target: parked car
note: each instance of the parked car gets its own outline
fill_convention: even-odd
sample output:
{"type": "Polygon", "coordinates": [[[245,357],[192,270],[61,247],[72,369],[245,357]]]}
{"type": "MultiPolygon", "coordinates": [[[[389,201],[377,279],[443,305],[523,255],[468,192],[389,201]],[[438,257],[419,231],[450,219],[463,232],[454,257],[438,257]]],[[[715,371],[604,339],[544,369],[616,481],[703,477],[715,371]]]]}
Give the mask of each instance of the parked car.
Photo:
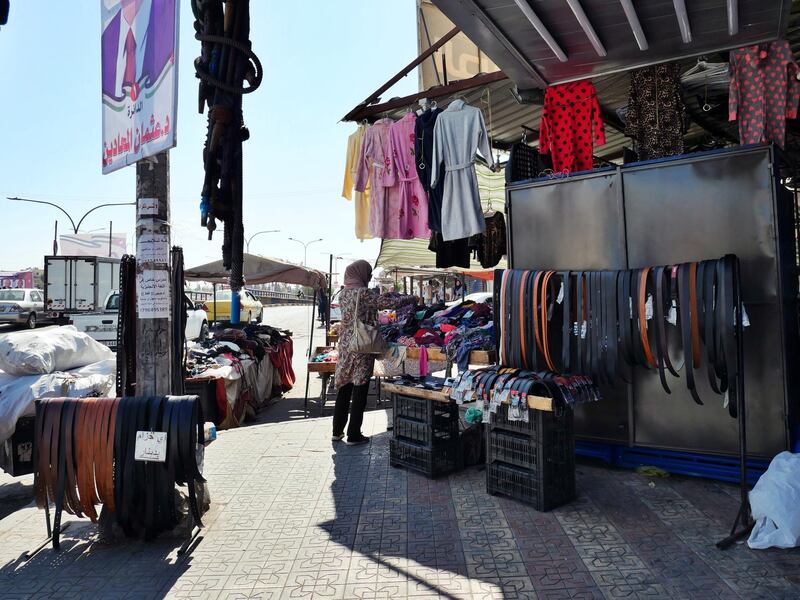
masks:
{"type": "Polygon", "coordinates": [[[23,289],[6,289],[0,290],[0,323],[9,323],[21,325],[25,325],[33,330],[40,321],[44,320],[44,295],[42,290],[25,288],[23,289]]]}
{"type": "Polygon", "coordinates": [[[477,303],[487,303],[491,304],[493,300],[493,292],[478,292],[467,295],[463,300],[459,297],[452,301],[447,303],[447,306],[455,306],[463,302],[467,301],[471,301],[477,303]]]}
{"type": "MultiPolygon", "coordinates": [[[[70,319],[71,324],[97,341],[115,350],[117,342],[117,329],[119,313],[119,292],[113,291],[108,295],[102,312],[78,314],[72,315],[70,319]]],[[[199,308],[184,295],[184,301],[187,306],[187,321],[185,329],[186,340],[205,339],[209,334],[209,326],[206,312],[199,308]]]]}
{"type": "MultiPolygon", "coordinates": [[[[223,290],[216,293],[216,315],[214,310],[215,304],[213,298],[205,301],[199,307],[206,311],[208,320],[226,321],[230,321],[231,301],[231,290],[223,290]]],[[[252,293],[246,290],[239,290],[241,306],[240,313],[240,321],[245,323],[255,321],[261,323],[263,315],[263,305],[252,293]]]]}

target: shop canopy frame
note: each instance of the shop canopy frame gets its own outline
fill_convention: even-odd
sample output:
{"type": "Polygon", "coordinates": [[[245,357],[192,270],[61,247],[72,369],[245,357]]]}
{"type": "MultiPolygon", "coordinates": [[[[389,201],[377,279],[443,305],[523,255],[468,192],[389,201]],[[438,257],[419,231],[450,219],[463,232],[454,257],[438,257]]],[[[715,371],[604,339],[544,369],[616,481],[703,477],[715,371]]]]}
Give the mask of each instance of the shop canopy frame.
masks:
{"type": "MultiPolygon", "coordinates": [[[[487,29],[486,17],[468,7],[476,6],[491,17],[498,12],[517,10],[516,23],[521,27],[530,23],[514,2],[494,0],[434,0],[435,4],[457,25],[454,31],[465,34],[503,70],[456,81],[449,81],[414,94],[382,101],[381,94],[442,48],[455,34],[451,32],[429,48],[346,115],[342,120],[360,122],[384,117],[399,119],[422,98],[437,101],[441,107],[458,97],[492,115],[492,123],[487,122],[492,145],[504,151],[523,139],[534,147],[538,146],[538,133],[545,87],[563,80],[544,78],[536,82],[520,73],[521,67],[511,60],[522,60],[497,41],[502,34],[509,40],[507,33],[494,24],[493,33],[487,29]]],[[[686,45],[671,23],[677,23],[673,0],[659,0],[637,9],[651,51],[628,63],[617,61],[614,68],[602,68],[593,62],[593,69],[571,79],[593,78],[606,130],[606,144],[594,148],[595,163],[619,162],[631,140],[625,135],[625,125],[619,111],[627,105],[630,82],[629,69],[674,60],[686,70],[704,59],[727,62],[727,50],[751,43],[773,40],[782,35],[789,41],[796,60],[800,60],[800,5],[781,0],[778,8],[770,7],[758,11],[759,0],[726,0],[736,5],[740,29],[736,36],[727,36],[726,44],[708,45],[705,34],[708,28],[725,29],[725,22],[719,20],[726,7],[720,0],[700,0],[688,8],[689,23],[694,33],[694,42],[686,45]],[[755,23],[761,23],[758,36],[755,23]]],[[[699,94],[687,94],[684,99],[690,124],[684,136],[686,152],[706,149],[722,143],[738,143],[738,122],[728,120],[727,97],[713,103],[713,111],[704,110],[704,98],[699,94]]],[[[605,39],[608,30],[625,39],[639,52],[623,10],[624,23],[619,20],[620,7],[630,0],[582,2],[583,9],[612,60],[617,56],[616,46],[605,39]]],[[[580,51],[594,51],[576,17],[566,5],[578,3],[571,0],[543,0],[548,7],[562,6],[556,23],[576,39],[580,51]],[[578,43],[582,35],[583,47],[578,43]]],[[[784,156],[788,165],[800,164],[800,122],[788,120],[784,156]]],[[[571,44],[563,44],[568,58],[582,56],[571,44]]],[[[550,32],[560,41],[562,32],[553,27],[550,32]]]]}
{"type": "MultiPolygon", "coordinates": [[[[328,286],[325,274],[320,271],[278,259],[245,253],[243,257],[243,264],[242,273],[246,285],[256,285],[268,283],[285,283],[310,287],[314,290],[310,328],[308,354],[310,358],[313,346],[314,328],[316,315],[317,297],[320,291],[328,286]]],[[[214,313],[216,321],[216,285],[228,283],[230,272],[224,268],[222,260],[218,260],[186,270],[184,274],[187,280],[206,281],[214,284],[214,313]]]]}

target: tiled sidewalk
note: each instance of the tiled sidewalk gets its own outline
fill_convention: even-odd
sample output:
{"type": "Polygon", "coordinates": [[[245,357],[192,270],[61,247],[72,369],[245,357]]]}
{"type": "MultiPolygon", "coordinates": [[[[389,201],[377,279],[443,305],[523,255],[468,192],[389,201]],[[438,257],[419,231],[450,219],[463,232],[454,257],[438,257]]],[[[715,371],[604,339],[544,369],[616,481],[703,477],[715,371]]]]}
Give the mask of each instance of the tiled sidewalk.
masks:
{"type": "Polygon", "coordinates": [[[673,478],[650,481],[638,474],[578,465],[579,500],[552,513],[538,513],[518,503],[485,494],[484,473],[473,469],[435,481],[389,467],[385,412],[368,413],[364,429],[375,436],[369,446],[351,448],[329,442],[330,418],[248,427],[223,433],[206,454],[206,470],[212,494],[212,509],[206,517],[205,537],[189,558],[177,560],[175,537],[150,543],[122,540],[106,546],[96,542],[94,527],[78,525],[64,533],[60,554],[47,549],[25,564],[18,556],[44,536],[44,515],[31,506],[0,522],[0,598],[341,598],[473,598],[589,599],[598,598],[696,599],[723,598],[800,598],[800,551],[753,552],[741,545],[721,553],[712,544],[726,534],[737,508],[735,488],[702,481],[673,478]]]}

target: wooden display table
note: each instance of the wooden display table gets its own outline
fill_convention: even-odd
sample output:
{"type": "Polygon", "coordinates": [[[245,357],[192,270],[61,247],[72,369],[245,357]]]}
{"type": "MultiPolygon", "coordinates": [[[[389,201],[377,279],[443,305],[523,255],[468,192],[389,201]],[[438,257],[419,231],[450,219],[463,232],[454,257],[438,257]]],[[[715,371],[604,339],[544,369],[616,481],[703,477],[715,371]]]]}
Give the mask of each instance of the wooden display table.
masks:
{"type": "MultiPolygon", "coordinates": [[[[476,365],[491,365],[496,363],[496,351],[475,350],[470,353],[470,358],[469,363],[476,365]]],[[[447,362],[447,357],[443,348],[439,347],[427,347],[428,361],[447,362]]],[[[419,347],[406,347],[406,359],[419,359],[419,347]]]]}

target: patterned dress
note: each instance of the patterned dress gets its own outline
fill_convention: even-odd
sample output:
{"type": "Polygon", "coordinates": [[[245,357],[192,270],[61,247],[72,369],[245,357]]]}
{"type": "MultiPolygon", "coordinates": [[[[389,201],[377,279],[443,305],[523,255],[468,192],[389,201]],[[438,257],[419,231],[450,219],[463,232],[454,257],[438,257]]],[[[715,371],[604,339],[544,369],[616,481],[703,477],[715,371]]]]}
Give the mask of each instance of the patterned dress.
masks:
{"type": "Polygon", "coordinates": [[[357,294],[359,295],[358,308],[359,319],[366,324],[375,325],[378,307],[378,295],[365,288],[360,289],[344,289],[339,296],[339,302],[341,309],[341,317],[340,336],[338,346],[339,353],[335,376],[335,387],[339,388],[347,384],[362,385],[368,382],[372,375],[375,358],[369,355],[350,352],[350,347],[352,343],[357,294]]]}
{"type": "Polygon", "coordinates": [[[592,155],[593,141],[599,146],[605,144],[604,126],[594,85],[589,81],[583,80],[548,87],[545,93],[540,129],[539,146],[541,154],[551,154],[554,171],[568,173],[592,169],[593,165],[592,155]]]}
{"type": "Polygon", "coordinates": [[[625,133],[636,142],[636,148],[640,160],[649,160],[682,154],[684,150],[683,138],[684,128],[684,105],[680,82],[680,65],[676,63],[665,63],[640,69],[631,74],[628,108],[625,133]]]}
{"type": "Polygon", "coordinates": [[[409,113],[390,127],[390,137],[393,160],[395,171],[400,183],[401,213],[399,217],[401,226],[408,238],[414,237],[427,239],[430,235],[428,225],[428,199],[427,194],[418,176],[415,155],[415,126],[417,118],[416,113],[409,113]]]}
{"type": "Polygon", "coordinates": [[[780,147],[784,147],[786,118],[796,118],[800,89],[800,83],[797,78],[799,68],[793,59],[791,47],[786,40],[741,48],[730,53],[730,63],[729,120],[739,120],[740,144],[772,142],[780,147]]]}

